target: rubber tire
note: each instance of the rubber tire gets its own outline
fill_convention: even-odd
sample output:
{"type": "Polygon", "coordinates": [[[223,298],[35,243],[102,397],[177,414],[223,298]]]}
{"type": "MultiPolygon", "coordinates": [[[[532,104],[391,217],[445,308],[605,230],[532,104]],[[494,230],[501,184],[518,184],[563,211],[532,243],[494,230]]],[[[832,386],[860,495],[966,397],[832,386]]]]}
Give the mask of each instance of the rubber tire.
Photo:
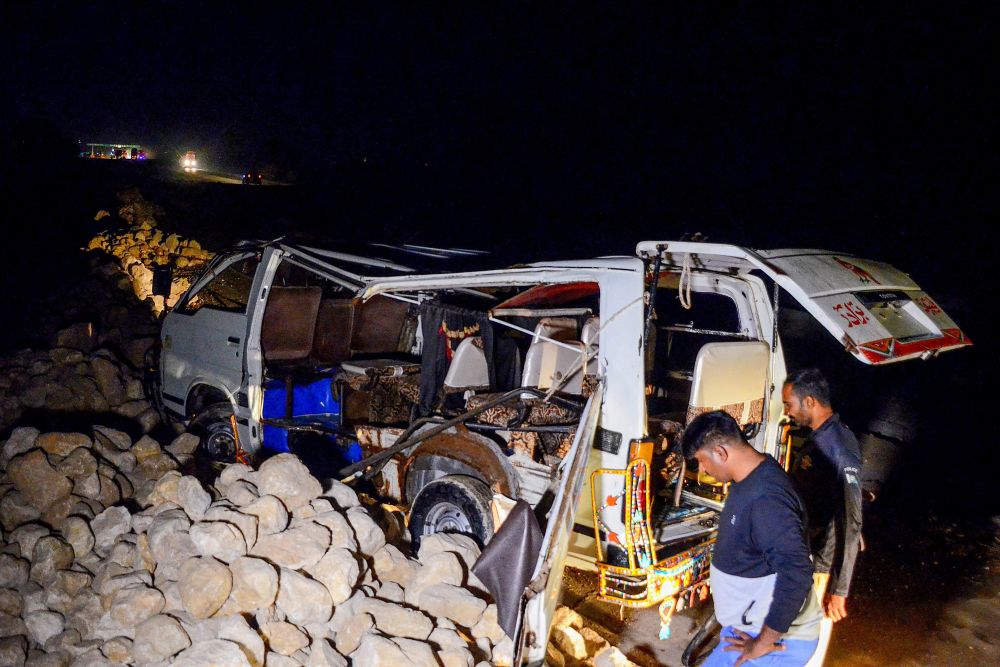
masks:
{"type": "Polygon", "coordinates": [[[208,406],[191,420],[189,430],[200,438],[198,450],[200,454],[209,460],[227,463],[236,462],[235,440],[232,442],[233,447],[224,451],[214,445],[220,440],[219,436],[228,435],[230,440],[232,439],[232,431],[231,418],[234,413],[231,404],[227,402],[218,402],[208,406]]]}
{"type": "Polygon", "coordinates": [[[472,532],[464,533],[476,540],[480,547],[484,547],[494,533],[491,505],[493,495],[489,487],[479,479],[461,475],[449,475],[429,483],[420,490],[411,506],[409,524],[412,545],[414,550],[419,549],[421,539],[424,535],[425,527],[428,517],[436,507],[442,503],[449,503],[459,509],[468,521],[472,532]]]}

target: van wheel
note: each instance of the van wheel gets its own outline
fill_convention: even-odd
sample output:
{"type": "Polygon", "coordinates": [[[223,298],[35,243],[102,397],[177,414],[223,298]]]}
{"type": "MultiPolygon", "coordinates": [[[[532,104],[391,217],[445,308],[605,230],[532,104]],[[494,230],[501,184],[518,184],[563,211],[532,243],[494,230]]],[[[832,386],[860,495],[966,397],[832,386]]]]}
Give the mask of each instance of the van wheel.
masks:
{"type": "Polygon", "coordinates": [[[236,440],[232,429],[231,418],[233,414],[232,406],[227,402],[219,402],[208,406],[191,420],[189,430],[200,438],[199,451],[210,460],[229,463],[236,461],[236,440]]]}
{"type": "Polygon", "coordinates": [[[422,537],[438,533],[458,533],[468,535],[484,546],[493,535],[494,528],[491,510],[492,493],[487,485],[479,480],[468,476],[450,475],[429,483],[420,490],[411,506],[409,528],[414,549],[418,549],[422,537]]]}

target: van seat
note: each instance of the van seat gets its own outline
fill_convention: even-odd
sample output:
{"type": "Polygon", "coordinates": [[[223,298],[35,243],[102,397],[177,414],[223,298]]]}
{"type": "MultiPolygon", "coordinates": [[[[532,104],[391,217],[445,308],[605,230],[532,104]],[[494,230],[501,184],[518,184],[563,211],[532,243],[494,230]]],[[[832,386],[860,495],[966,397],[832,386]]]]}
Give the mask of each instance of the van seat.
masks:
{"type": "Polygon", "coordinates": [[[566,342],[562,346],[550,341],[538,340],[530,345],[525,358],[522,380],[522,387],[536,387],[540,389],[547,389],[559,384],[566,376],[571,374],[570,378],[561,388],[562,392],[578,395],[582,393],[583,379],[586,370],[581,365],[584,353],[584,345],[581,341],[566,342]],[[575,349],[567,349],[564,345],[568,345],[575,349]]]}
{"type": "Polygon", "coordinates": [[[566,341],[578,340],[578,333],[577,322],[574,318],[566,317],[541,317],[534,330],[533,344],[540,341],[542,336],[555,340],[566,341]]]}
{"type": "Polygon", "coordinates": [[[352,299],[323,299],[320,304],[317,318],[311,355],[312,359],[319,365],[337,365],[350,358],[351,354],[351,344],[354,316],[354,305],[352,299]]]}
{"type": "Polygon", "coordinates": [[[306,361],[312,353],[318,313],[322,296],[321,287],[272,287],[269,292],[261,330],[261,344],[265,359],[270,362],[292,363],[306,361]]]}
{"type": "Polygon", "coordinates": [[[477,390],[488,389],[490,385],[489,374],[486,357],[482,345],[482,338],[478,336],[471,336],[461,340],[454,354],[447,371],[444,381],[445,391],[460,389],[473,389],[477,390]]]}

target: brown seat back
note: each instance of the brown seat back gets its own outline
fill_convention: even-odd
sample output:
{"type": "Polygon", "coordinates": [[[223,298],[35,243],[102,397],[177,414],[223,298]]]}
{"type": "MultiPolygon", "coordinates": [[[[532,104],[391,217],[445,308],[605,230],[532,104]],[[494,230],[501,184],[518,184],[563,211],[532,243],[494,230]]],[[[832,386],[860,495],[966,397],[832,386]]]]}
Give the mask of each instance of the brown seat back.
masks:
{"type": "Polygon", "coordinates": [[[351,299],[324,299],[320,304],[316,325],[312,351],[312,359],[320,364],[336,365],[350,358],[352,333],[354,317],[354,305],[351,299]]]}
{"type": "Polygon", "coordinates": [[[280,362],[301,361],[308,358],[313,348],[314,336],[322,292],[321,287],[272,287],[269,293],[261,330],[261,343],[265,359],[269,362],[280,362]]]}
{"type": "Polygon", "coordinates": [[[363,304],[359,304],[355,310],[355,322],[351,346],[353,352],[362,354],[369,353],[384,353],[398,351],[403,325],[409,309],[409,305],[398,300],[382,296],[376,296],[363,304]]]}

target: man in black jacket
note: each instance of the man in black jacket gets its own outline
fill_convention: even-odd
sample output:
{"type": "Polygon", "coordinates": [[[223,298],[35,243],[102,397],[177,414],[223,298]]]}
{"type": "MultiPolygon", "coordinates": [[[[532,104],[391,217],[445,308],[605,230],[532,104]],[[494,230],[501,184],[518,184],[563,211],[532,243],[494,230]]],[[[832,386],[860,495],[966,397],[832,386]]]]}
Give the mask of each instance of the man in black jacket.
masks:
{"type": "Polygon", "coordinates": [[[840,420],[831,407],[829,383],[818,369],[804,369],[791,374],[785,381],[782,394],[785,413],[794,424],[811,429],[811,433],[792,461],[791,476],[805,503],[808,515],[810,546],[816,568],[818,593],[823,596],[826,615],[836,623],[847,615],[846,602],[861,538],[862,516],[862,495],[860,483],[861,456],[858,443],[854,435],[840,420]],[[829,591],[823,590],[829,582],[829,591]]]}
{"type": "Polygon", "coordinates": [[[759,663],[755,660],[768,655],[766,664],[800,667],[806,663],[816,650],[822,611],[813,590],[813,569],[805,534],[804,507],[787,474],[773,458],[759,452],[746,442],[737,422],[725,412],[715,411],[697,417],[686,428],[682,444],[685,457],[697,459],[700,469],[722,482],[730,484],[720,521],[710,574],[716,616],[722,626],[722,641],[703,663],[703,667],[725,667],[759,663]]]}

